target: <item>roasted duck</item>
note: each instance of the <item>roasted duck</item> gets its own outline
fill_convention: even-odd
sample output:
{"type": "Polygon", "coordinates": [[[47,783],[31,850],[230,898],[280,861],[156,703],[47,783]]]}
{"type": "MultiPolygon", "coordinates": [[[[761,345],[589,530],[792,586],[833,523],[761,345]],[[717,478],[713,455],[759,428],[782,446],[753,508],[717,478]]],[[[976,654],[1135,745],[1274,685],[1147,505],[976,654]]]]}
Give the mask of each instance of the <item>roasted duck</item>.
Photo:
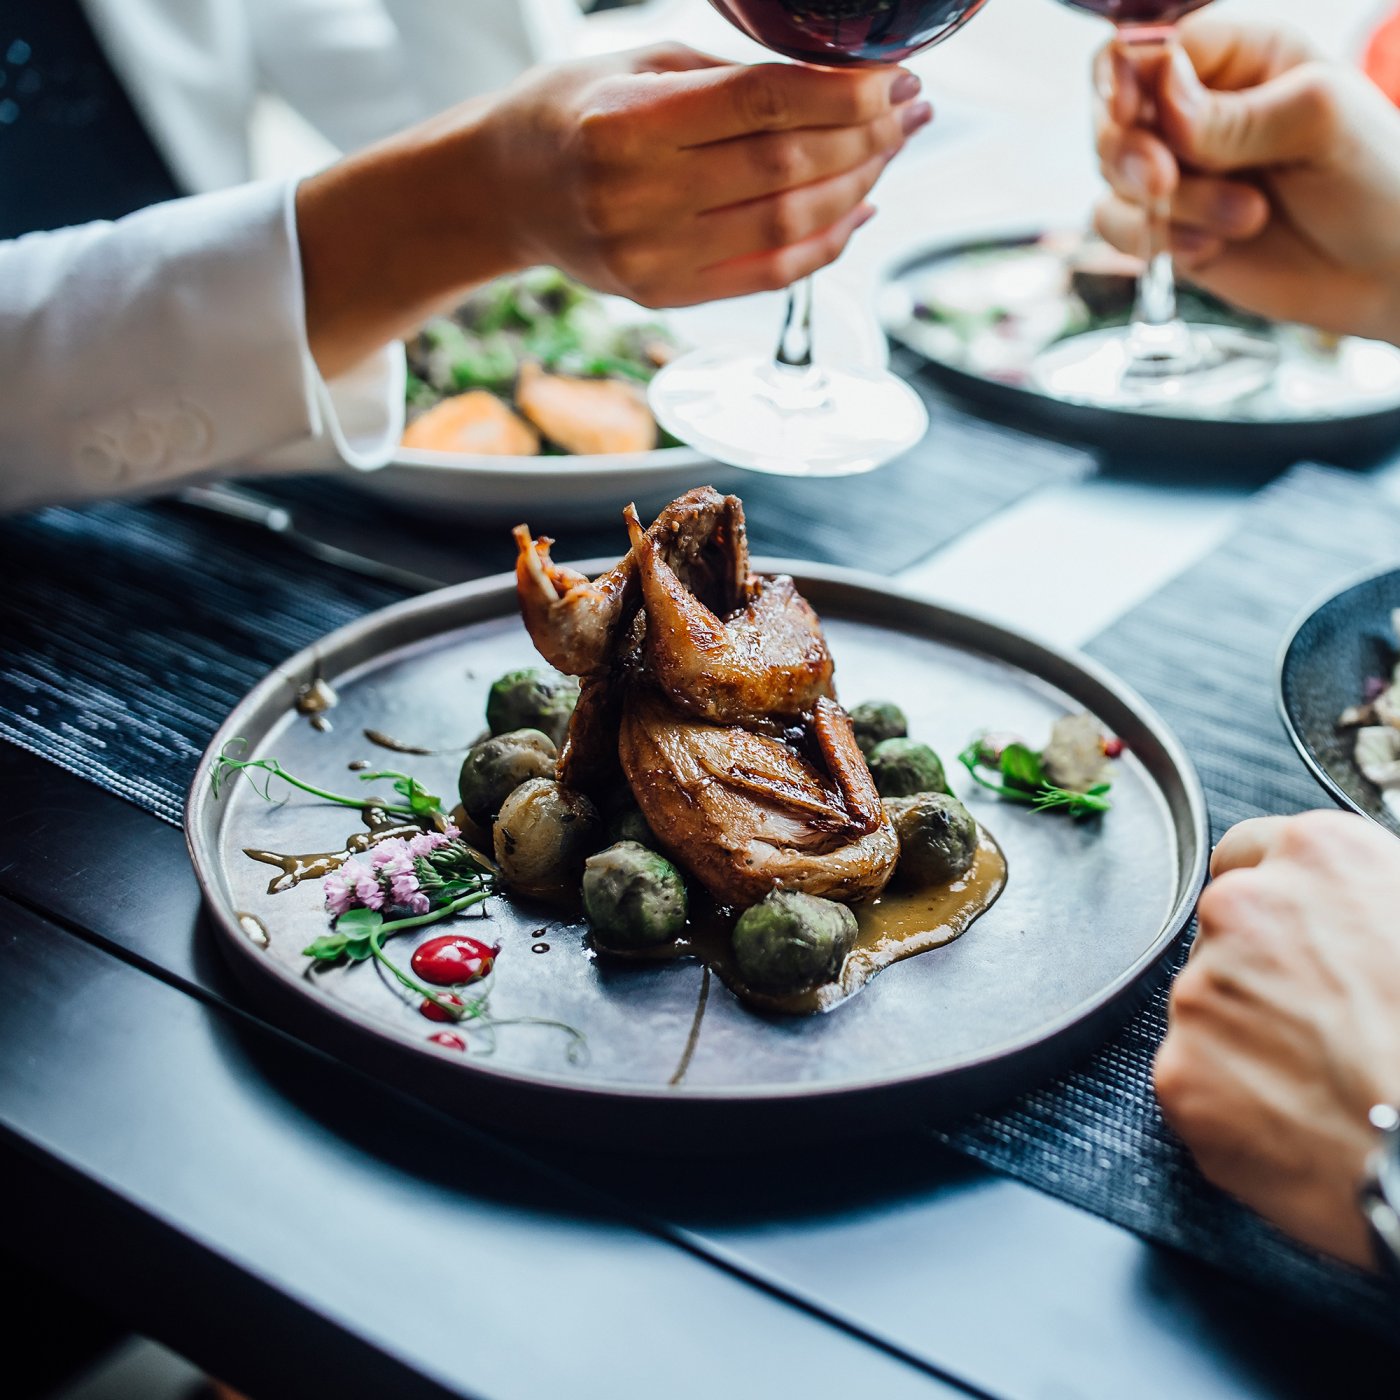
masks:
{"type": "Polygon", "coordinates": [[[517,579],[523,616],[536,646],[555,667],[585,679],[560,761],[559,780],[606,801],[625,781],[660,844],[723,904],[748,906],[777,889],[857,902],[878,896],[894,870],[899,845],[845,713],[833,697],[833,664],[816,615],[787,577],[763,578],[750,573],[741,502],[704,487],[673,502],[645,532],[632,507],[625,514],[632,547],[617,566],[593,582],[552,562],[547,541],[517,528],[517,579]]]}

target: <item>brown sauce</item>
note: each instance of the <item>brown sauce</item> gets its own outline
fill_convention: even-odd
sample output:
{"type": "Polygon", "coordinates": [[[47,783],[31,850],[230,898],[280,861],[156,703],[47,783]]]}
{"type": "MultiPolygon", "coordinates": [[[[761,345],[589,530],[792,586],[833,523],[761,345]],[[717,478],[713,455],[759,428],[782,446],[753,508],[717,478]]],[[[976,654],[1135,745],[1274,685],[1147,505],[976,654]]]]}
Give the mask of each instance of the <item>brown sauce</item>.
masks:
{"type": "Polygon", "coordinates": [[[377,746],[396,753],[419,756],[433,756],[437,751],[433,749],[412,744],[395,738],[377,729],[367,728],[362,731],[365,739],[377,746]]]}
{"type": "Polygon", "coordinates": [[[328,732],[332,726],[324,713],[338,704],[338,695],[318,673],[312,679],[298,687],[293,704],[297,714],[308,717],[312,727],[321,732],[328,732]]]}
{"type": "Polygon", "coordinates": [[[238,923],[246,935],[258,948],[267,949],[271,944],[270,934],[265,924],[258,917],[246,912],[238,912],[236,916],[238,923]]]}
{"type": "Polygon", "coordinates": [[[306,880],[322,878],[341,866],[353,855],[361,853],[381,841],[397,837],[410,837],[420,834],[423,828],[418,823],[402,823],[377,808],[367,806],[362,813],[367,830],[353,834],[340,850],[299,854],[278,852],[246,847],[243,853],[255,861],[273,866],[283,873],[270,880],[268,894],[278,894],[294,887],[306,880]]]}
{"type": "Polygon", "coordinates": [[[952,884],[915,891],[890,890],[871,903],[855,907],[859,928],[856,944],[848,954],[836,979],[793,994],[775,995],[746,986],[734,963],[730,942],[735,913],[720,909],[700,911],[677,941],[651,949],[624,952],[600,948],[607,956],[637,960],[663,960],[689,956],[700,959],[739,999],[759,1009],[799,1015],[830,1011],[860,991],[875,975],[898,962],[953,942],[994,905],[1006,885],[1007,864],[998,844],[984,829],[972,867],[952,884]]]}

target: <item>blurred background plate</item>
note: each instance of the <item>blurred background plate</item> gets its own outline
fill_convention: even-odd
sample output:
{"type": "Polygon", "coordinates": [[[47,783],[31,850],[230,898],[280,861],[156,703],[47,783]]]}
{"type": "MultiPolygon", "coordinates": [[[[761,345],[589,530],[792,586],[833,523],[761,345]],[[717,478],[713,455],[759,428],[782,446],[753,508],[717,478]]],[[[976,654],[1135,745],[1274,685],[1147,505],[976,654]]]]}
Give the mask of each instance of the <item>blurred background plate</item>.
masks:
{"type": "Polygon", "coordinates": [[[1031,383],[1030,368],[1038,351],[1072,333],[1126,322],[1132,302],[1134,263],[1079,231],[1021,231],[937,245],[899,260],[884,277],[879,296],[880,320],[891,337],[924,357],[931,375],[953,393],[1018,424],[1139,460],[1207,458],[1239,465],[1284,465],[1307,458],[1347,465],[1372,461],[1400,444],[1400,350],[1388,344],[1330,336],[1237,313],[1214,298],[1188,287],[1182,289],[1182,311],[1188,320],[1237,325],[1273,335],[1280,347],[1281,366],[1272,385],[1207,417],[1095,407],[1061,401],[1042,392],[1031,383]]]}
{"type": "MultiPolygon", "coordinates": [[[[476,456],[398,448],[391,464],[377,471],[344,477],[348,484],[390,501],[396,508],[480,523],[514,523],[528,513],[539,517],[541,501],[549,501],[551,524],[614,519],[621,504],[635,499],[644,516],[703,480],[721,486],[740,475],[689,447],[672,447],[645,453],[581,456],[476,456]]],[[[609,305],[619,320],[635,317],[663,321],[685,347],[731,344],[742,350],[775,348],[784,315],[785,294],[774,292],[656,314],[610,298],[609,305]]],[[[833,280],[820,279],[814,321],[817,357],[829,363],[882,368],[888,363],[888,344],[876,318],[852,293],[833,280]]]]}
{"type": "Polygon", "coordinates": [[[248,859],[247,846],[282,851],[338,850],[360,814],[297,795],[271,806],[241,781],[215,801],[208,786],[212,760],[235,736],[311,782],[348,782],[347,765],[372,757],[366,726],[437,752],[403,760],[433,792],[453,792],[463,747],[480,728],[487,690],[495,676],[538,660],[519,618],[513,577],[500,576],[405,602],[347,625],[278,667],[237,705],[211,742],[190,790],[185,827],[217,941],[254,994],[287,1026],[457,1112],[516,1131],[639,1147],[711,1150],[888,1129],[987,1105],[1060,1071],[1105,1038],[1165,975],[1165,963],[1187,926],[1204,874],[1209,842],[1204,797],[1189,757],[1142,700],[1096,665],[970,616],[919,601],[870,576],[818,566],[756,560],[756,568],[787,568],[822,616],[850,701],[889,695],[906,707],[912,732],[951,758],[979,728],[1017,731],[1039,742],[1063,712],[1088,708],[1129,746],[1114,775],[1113,810],[1103,822],[1072,823],[1001,803],[954,774],[952,781],[1007,853],[1007,891],[961,940],[893,967],[832,1014],[795,1018],[755,1014],[692,962],[619,962],[595,956],[575,918],[503,897],[491,900],[491,920],[463,919],[452,928],[501,940],[491,997],[495,1017],[556,1017],[588,1035],[588,1063],[569,1064],[562,1034],[540,1026],[503,1029],[492,1054],[446,1052],[427,1042],[433,1027],[367,964],[308,976],[303,949],[328,926],[318,882],[271,895],[268,866],[248,859]],[[297,682],[322,674],[339,695],[330,733],[317,732],[290,708],[297,682]]]}
{"type": "Polygon", "coordinates": [[[1379,790],[1360,773],[1354,760],[1354,730],[1339,731],[1337,721],[1344,711],[1361,703],[1367,677],[1389,677],[1396,662],[1396,640],[1391,621],[1393,612],[1400,607],[1400,567],[1352,583],[1310,610],[1298,624],[1283,649],[1279,670],[1279,704],[1289,736],[1312,773],[1337,803],[1369,818],[1400,836],[1400,808],[1388,809],[1379,790]]]}

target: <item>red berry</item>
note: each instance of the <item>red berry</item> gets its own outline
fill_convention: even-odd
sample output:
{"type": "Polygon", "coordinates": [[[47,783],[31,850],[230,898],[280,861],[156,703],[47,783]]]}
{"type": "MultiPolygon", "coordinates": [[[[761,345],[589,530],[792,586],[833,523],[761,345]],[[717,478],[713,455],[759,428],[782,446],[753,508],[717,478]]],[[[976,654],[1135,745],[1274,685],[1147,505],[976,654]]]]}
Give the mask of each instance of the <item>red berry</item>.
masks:
{"type": "Polygon", "coordinates": [[[443,1031],[428,1037],[429,1042],[447,1048],[459,1051],[466,1051],[467,1044],[464,1038],[451,1032],[443,1031]]]}
{"type": "Polygon", "coordinates": [[[424,998],[419,1008],[422,1015],[428,1019],[437,1022],[445,1022],[457,1019],[440,1004],[445,1002],[459,1007],[463,1005],[460,999],[451,993],[438,994],[436,1000],[432,998],[424,998]]]}
{"type": "Polygon", "coordinates": [[[467,984],[486,977],[492,970],[499,948],[468,936],[460,935],[445,935],[425,941],[412,955],[411,966],[415,974],[423,980],[435,985],[452,986],[467,984]]]}
{"type": "Polygon", "coordinates": [[[1102,742],[1102,750],[1105,756],[1110,759],[1117,759],[1124,752],[1125,746],[1124,741],[1119,738],[1107,735],[1102,742]]]}

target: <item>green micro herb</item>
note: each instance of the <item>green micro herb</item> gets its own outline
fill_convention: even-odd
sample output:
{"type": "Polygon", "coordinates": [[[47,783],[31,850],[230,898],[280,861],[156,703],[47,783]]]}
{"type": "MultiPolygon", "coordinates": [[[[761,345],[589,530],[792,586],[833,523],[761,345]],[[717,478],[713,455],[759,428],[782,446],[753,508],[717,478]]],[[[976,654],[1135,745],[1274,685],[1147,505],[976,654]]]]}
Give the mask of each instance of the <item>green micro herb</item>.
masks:
{"type": "Polygon", "coordinates": [[[975,782],[1006,800],[1028,806],[1037,811],[1062,811],[1077,819],[1098,815],[1112,809],[1106,797],[1112,784],[1100,782],[1084,792],[1071,791],[1057,786],[1046,777],[1039,753],[1020,742],[1008,743],[998,751],[979,736],[958,757],[975,782]]]}
{"type": "Polygon", "coordinates": [[[272,778],[277,778],[291,786],[330,803],[360,809],[370,806],[391,813],[417,818],[445,815],[440,798],[429,793],[411,776],[387,770],[361,774],[362,781],[392,780],[393,789],[404,801],[392,803],[372,795],[356,797],[331,792],[306,782],[287,772],[276,758],[241,760],[230,756],[229,750],[237,746],[246,747],[246,740],[236,739],[229,743],[215,761],[211,774],[211,788],[215,799],[220,797],[226,784],[239,773],[243,773],[261,796],[268,801],[274,801],[270,791],[272,778]]]}

